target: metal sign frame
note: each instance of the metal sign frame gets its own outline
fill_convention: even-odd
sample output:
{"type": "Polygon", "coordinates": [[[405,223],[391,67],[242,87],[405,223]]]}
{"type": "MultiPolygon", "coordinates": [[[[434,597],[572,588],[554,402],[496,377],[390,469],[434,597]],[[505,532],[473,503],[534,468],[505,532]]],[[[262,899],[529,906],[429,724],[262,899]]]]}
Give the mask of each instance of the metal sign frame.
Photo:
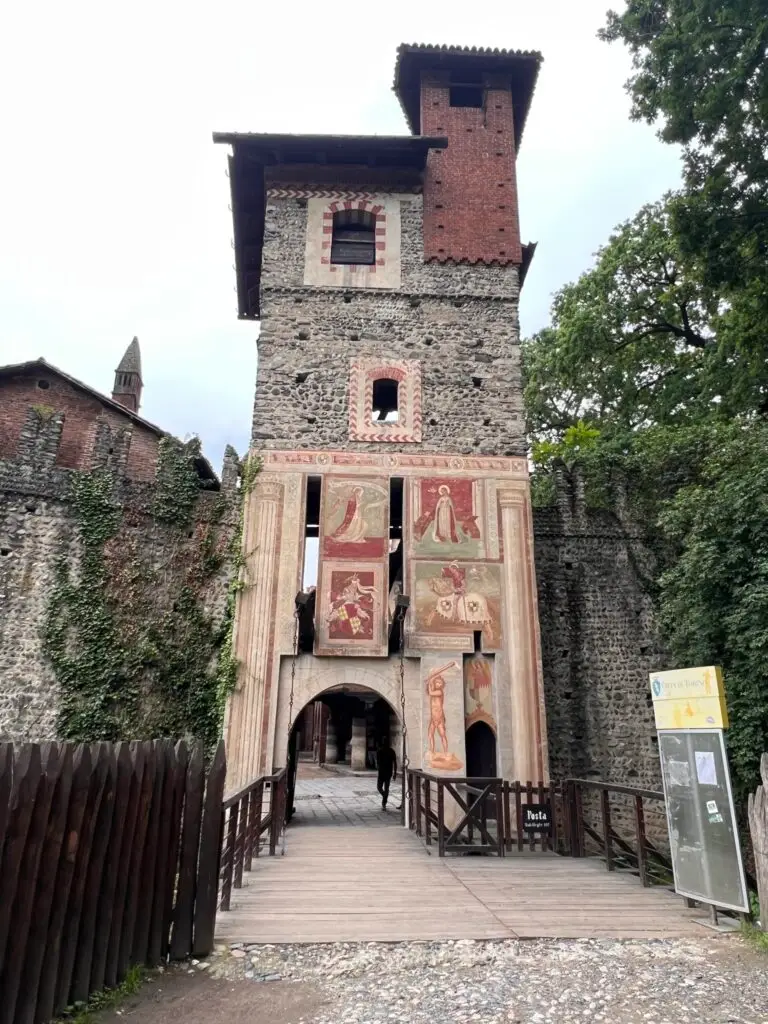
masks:
{"type": "Polygon", "coordinates": [[[749,897],[740,845],[738,840],[739,834],[735,813],[729,766],[722,729],[695,728],[697,729],[674,729],[658,730],[660,762],[668,830],[670,838],[670,849],[675,891],[681,896],[716,907],[742,913],[749,912],[749,897]],[[736,840],[736,849],[740,884],[744,899],[742,906],[716,901],[698,892],[686,891],[678,885],[677,859],[672,844],[672,823],[670,813],[670,798],[667,789],[667,781],[662,753],[662,737],[666,735],[681,736],[689,736],[703,734],[711,737],[715,732],[718,736],[721,756],[724,769],[725,787],[728,799],[728,808],[733,834],[736,840]]]}

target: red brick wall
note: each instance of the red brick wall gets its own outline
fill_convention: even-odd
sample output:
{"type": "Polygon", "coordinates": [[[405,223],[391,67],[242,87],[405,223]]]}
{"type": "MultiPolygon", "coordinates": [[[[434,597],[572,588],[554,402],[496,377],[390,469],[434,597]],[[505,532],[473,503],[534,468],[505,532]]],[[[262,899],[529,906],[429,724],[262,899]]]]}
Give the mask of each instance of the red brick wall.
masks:
{"type": "Polygon", "coordinates": [[[449,140],[448,149],[430,152],[425,176],[424,199],[424,259],[481,261],[520,264],[521,254],[515,164],[512,95],[508,88],[487,88],[485,108],[451,107],[449,86],[446,78],[424,75],[421,93],[421,131],[423,135],[444,136],[449,140]]]}
{"type": "MultiPolygon", "coordinates": [[[[106,407],[96,398],[81,391],[46,369],[7,378],[0,378],[0,458],[13,459],[16,455],[19,438],[31,405],[47,406],[65,415],[56,465],[66,468],[87,470],[91,468],[94,441],[97,422],[106,420],[113,429],[131,426],[131,420],[115,410],[106,407]],[[47,388],[39,387],[40,381],[49,383],[47,388]]],[[[126,474],[133,479],[154,480],[157,459],[158,437],[134,422],[126,474]]]]}

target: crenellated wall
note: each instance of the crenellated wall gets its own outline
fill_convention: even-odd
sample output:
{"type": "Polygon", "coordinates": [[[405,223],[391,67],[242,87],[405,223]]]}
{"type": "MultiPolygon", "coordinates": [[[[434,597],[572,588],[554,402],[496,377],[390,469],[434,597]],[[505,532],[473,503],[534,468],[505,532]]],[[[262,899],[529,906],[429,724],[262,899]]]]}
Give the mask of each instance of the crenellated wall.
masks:
{"type": "MultiPolygon", "coordinates": [[[[0,460],[0,740],[41,740],[56,737],[61,687],[44,647],[52,600],[64,576],[76,584],[82,572],[83,522],[74,501],[80,482],[99,476],[117,508],[116,530],[103,547],[109,591],[104,597],[117,619],[130,619],[134,612],[162,623],[165,614],[172,629],[174,604],[186,586],[214,631],[224,620],[231,569],[230,543],[238,522],[238,467],[235,452],[228,452],[220,491],[200,491],[187,515],[180,506],[178,516],[168,515],[168,503],[159,511],[156,499],[161,483],[143,483],[125,476],[131,445],[131,428],[113,430],[107,422],[98,424],[93,443],[90,472],[63,468],[57,463],[65,421],[63,414],[29,408],[14,458],[0,460]],[[202,565],[202,549],[219,551],[223,557],[202,565]],[[194,566],[201,566],[197,583],[185,574],[194,566]]],[[[139,699],[140,715],[132,728],[142,730],[141,714],[148,724],[157,720],[153,703],[163,695],[151,693],[154,667],[148,662],[145,671],[136,666],[132,678],[137,687],[148,686],[139,699]]],[[[72,655],[77,656],[77,637],[71,635],[72,655]]],[[[103,651],[105,660],[115,652],[103,651]]]]}

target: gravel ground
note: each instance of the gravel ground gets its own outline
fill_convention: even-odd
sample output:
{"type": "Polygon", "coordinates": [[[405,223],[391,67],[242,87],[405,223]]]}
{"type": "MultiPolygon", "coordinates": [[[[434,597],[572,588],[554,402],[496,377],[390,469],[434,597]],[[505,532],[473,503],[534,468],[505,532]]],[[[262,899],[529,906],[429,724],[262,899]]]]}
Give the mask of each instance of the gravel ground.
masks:
{"type": "Polygon", "coordinates": [[[400,1022],[437,1024],[559,1022],[605,1021],[614,1024],[691,1024],[701,1022],[768,1024],[768,959],[746,947],[738,937],[692,940],[619,942],[611,940],[408,943],[220,947],[211,959],[195,966],[215,978],[249,982],[258,988],[259,1000],[265,988],[292,985],[322,994],[321,1004],[308,1013],[304,1001],[301,1014],[289,1019],[297,1024],[388,1024],[400,1022]]]}

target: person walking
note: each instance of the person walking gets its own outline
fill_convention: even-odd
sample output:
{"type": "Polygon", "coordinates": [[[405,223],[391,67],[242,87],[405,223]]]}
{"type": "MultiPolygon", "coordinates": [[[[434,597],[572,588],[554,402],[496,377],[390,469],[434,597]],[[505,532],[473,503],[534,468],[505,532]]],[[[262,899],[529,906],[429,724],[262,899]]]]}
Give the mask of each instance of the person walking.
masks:
{"type": "Polygon", "coordinates": [[[389,793],[390,782],[396,780],[397,757],[386,739],[382,738],[377,753],[377,789],[382,798],[382,809],[386,810],[389,793]]]}

